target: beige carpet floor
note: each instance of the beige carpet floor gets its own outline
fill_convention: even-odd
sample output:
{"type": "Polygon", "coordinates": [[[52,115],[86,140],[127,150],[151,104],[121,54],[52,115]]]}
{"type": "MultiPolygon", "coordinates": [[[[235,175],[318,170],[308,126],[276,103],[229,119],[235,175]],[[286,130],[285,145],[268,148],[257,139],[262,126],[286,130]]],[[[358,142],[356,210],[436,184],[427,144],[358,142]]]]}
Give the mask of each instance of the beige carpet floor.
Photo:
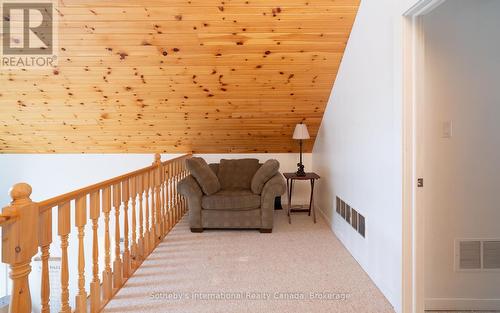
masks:
{"type": "Polygon", "coordinates": [[[247,312],[326,313],[339,312],[374,313],[393,312],[392,307],[361,268],[334,235],[324,221],[320,217],[317,224],[313,224],[312,218],[304,214],[294,214],[291,226],[287,221],[284,211],[275,211],[275,230],[270,234],[262,234],[257,231],[207,231],[198,234],[190,233],[186,217],[182,220],[128,281],[106,308],[104,312],[149,312],[210,313],[225,312],[232,313],[247,312]]]}

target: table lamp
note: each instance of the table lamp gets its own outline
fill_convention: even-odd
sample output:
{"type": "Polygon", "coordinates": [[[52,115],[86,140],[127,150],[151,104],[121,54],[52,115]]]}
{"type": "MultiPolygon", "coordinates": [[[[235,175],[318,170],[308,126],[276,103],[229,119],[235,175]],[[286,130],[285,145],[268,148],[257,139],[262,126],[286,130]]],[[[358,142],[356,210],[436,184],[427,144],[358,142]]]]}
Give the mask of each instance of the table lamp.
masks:
{"type": "Polygon", "coordinates": [[[293,135],[293,139],[299,140],[300,148],[300,161],[297,165],[298,169],[296,173],[297,176],[305,176],[306,174],[304,170],[304,166],[302,163],[302,152],[303,140],[308,139],[310,138],[307,127],[305,124],[301,123],[300,124],[296,124],[295,129],[293,135]]]}

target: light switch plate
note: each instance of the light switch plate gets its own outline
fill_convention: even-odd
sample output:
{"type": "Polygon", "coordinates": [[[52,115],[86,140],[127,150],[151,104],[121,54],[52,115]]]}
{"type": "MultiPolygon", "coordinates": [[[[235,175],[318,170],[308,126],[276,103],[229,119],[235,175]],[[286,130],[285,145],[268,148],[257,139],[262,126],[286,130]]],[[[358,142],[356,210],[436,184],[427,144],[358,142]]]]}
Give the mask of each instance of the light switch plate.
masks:
{"type": "Polygon", "coordinates": [[[442,125],[442,138],[451,138],[453,135],[453,125],[452,121],[444,121],[442,125]]]}

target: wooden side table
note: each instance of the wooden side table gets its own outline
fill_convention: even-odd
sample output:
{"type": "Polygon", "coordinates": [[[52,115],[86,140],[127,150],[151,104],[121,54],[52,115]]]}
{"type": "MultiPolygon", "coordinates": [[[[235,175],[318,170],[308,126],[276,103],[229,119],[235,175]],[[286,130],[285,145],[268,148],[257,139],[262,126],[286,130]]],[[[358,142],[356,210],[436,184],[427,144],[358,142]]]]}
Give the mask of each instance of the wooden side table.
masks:
{"type": "Polygon", "coordinates": [[[310,172],[303,176],[297,176],[296,173],[282,173],[286,179],[287,185],[288,207],[287,213],[290,225],[291,223],[291,212],[296,212],[298,211],[307,212],[310,217],[312,210],[313,216],[313,220],[316,224],[316,217],[313,200],[315,180],[320,179],[320,176],[315,173],[310,172]],[[291,202],[293,190],[293,186],[294,180],[309,180],[311,186],[310,201],[308,209],[291,209],[291,202]]]}

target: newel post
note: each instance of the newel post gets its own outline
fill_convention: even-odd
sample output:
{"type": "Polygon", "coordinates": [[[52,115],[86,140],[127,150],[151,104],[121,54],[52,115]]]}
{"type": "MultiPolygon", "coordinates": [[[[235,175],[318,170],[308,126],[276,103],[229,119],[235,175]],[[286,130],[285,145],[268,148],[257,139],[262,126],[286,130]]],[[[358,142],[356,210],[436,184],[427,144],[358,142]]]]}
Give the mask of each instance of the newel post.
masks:
{"type": "Polygon", "coordinates": [[[158,175],[160,171],[161,165],[161,154],[157,153],[156,152],[154,156],[154,160],[152,164],[152,165],[157,167],[155,171],[155,179],[153,180],[156,185],[157,180],[156,178],[158,175]]]}
{"type": "Polygon", "coordinates": [[[38,226],[39,212],[37,204],[33,202],[30,198],[32,190],[31,186],[25,183],[20,183],[14,185],[9,192],[12,200],[9,206],[3,208],[2,215],[11,217],[14,220],[2,227],[2,262],[9,264],[11,269],[10,276],[12,283],[12,294],[9,309],[9,313],[31,313],[32,305],[28,277],[31,270],[31,261],[33,256],[37,254],[38,250],[38,226]]]}

